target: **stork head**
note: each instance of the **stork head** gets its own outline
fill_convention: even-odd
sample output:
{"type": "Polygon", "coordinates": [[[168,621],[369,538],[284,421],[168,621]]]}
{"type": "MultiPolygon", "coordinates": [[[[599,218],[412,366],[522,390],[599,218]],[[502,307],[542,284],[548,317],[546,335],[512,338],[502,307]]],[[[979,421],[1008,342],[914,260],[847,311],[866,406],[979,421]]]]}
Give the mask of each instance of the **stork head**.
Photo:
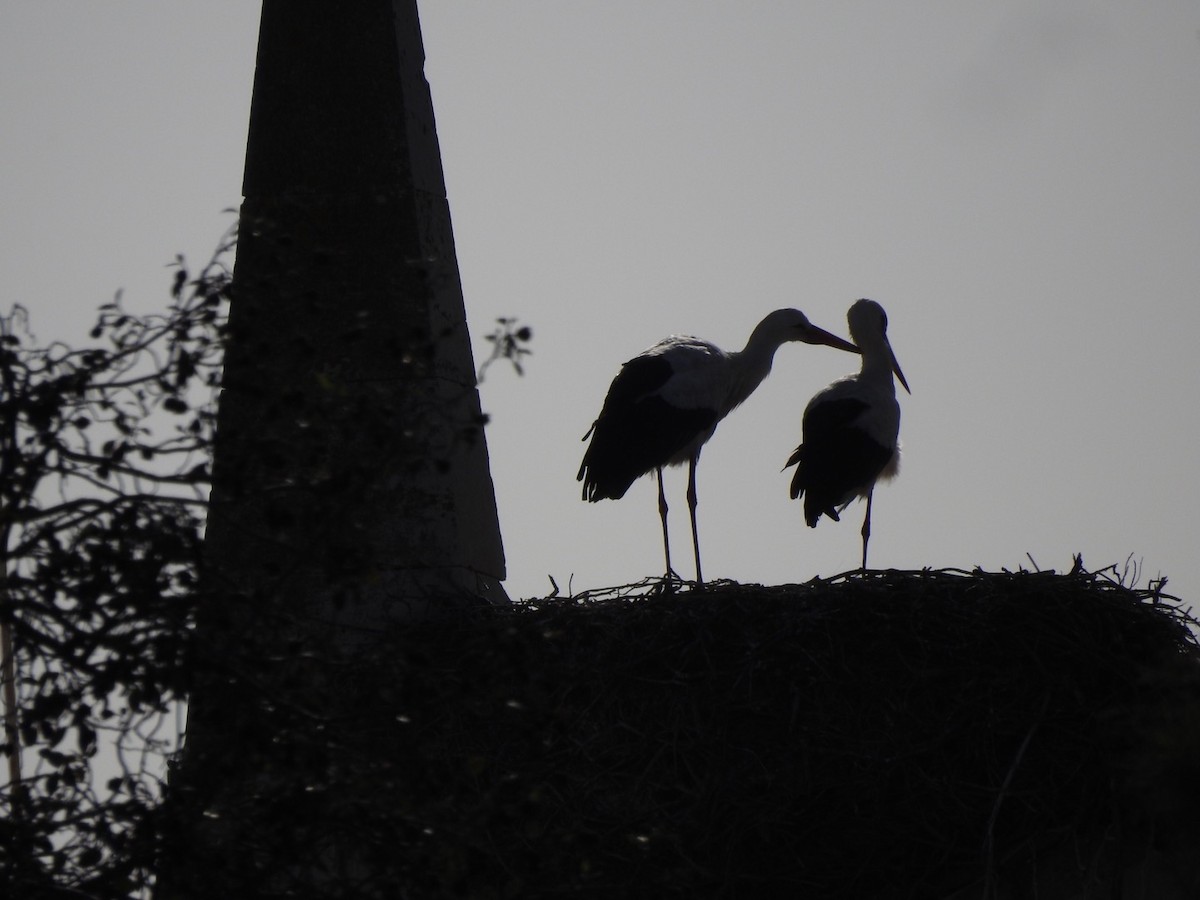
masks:
{"type": "Polygon", "coordinates": [[[755,329],[756,335],[760,333],[777,345],[790,341],[798,341],[810,344],[821,344],[854,353],[860,352],[857,346],[812,324],[803,312],[795,309],[786,308],[776,310],[766,316],[755,329]]]}
{"type": "Polygon", "coordinates": [[[891,370],[907,392],[911,391],[891,347],[887,334],[887,315],[882,306],[875,301],[863,298],[857,301],[848,309],[847,318],[851,338],[862,348],[865,354],[885,354],[891,370]]]}

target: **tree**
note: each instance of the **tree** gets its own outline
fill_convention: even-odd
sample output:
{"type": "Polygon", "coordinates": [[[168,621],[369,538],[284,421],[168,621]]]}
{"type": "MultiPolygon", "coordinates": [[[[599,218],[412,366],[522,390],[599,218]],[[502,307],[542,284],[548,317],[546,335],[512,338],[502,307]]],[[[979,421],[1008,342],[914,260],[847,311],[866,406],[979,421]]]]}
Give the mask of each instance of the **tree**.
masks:
{"type": "Polygon", "coordinates": [[[120,295],[102,307],[88,347],[74,349],[60,342],[39,344],[20,305],[0,319],[0,627],[4,713],[2,752],[7,767],[0,799],[0,882],[7,897],[32,897],[56,884],[99,896],[129,896],[145,887],[153,857],[153,813],[160,799],[166,751],[172,750],[171,715],[188,690],[188,640],[197,597],[198,567],[210,482],[215,410],[231,277],[227,262],[235,240],[231,230],[195,278],[178,256],[166,312],[139,316],[124,309],[120,295]]]}

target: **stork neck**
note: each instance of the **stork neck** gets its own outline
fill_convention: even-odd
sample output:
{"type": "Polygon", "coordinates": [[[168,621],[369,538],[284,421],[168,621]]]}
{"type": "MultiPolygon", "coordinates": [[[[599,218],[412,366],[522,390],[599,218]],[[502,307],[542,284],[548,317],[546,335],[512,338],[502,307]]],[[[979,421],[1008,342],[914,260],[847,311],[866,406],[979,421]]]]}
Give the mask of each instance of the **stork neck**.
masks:
{"type": "Polygon", "coordinates": [[[732,372],[731,403],[735,406],[744,401],[761,383],[770,373],[775,353],[781,343],[772,336],[756,329],[751,335],[745,347],[740,351],[730,355],[732,372]]]}
{"type": "Polygon", "coordinates": [[[765,366],[765,371],[769,372],[775,352],[783,342],[779,332],[769,327],[768,320],[763,320],[752,332],[742,350],[734,355],[743,365],[750,369],[765,366]]]}
{"type": "Polygon", "coordinates": [[[886,340],[872,340],[859,343],[862,354],[861,379],[883,383],[892,383],[893,373],[893,358],[890,346],[886,340]]]}

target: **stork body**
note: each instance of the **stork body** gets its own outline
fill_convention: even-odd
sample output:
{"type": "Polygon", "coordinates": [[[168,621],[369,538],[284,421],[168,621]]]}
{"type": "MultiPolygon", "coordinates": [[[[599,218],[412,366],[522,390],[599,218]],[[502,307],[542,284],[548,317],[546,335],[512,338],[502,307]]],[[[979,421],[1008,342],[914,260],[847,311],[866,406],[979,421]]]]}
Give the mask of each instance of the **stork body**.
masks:
{"type": "Polygon", "coordinates": [[[882,307],[874,301],[863,299],[852,305],[847,315],[850,333],[862,352],[861,372],[833,382],[811,399],[802,417],[802,443],[788,459],[787,466],[797,466],[789,488],[792,499],[803,496],[805,522],[814,528],[823,514],[838,522],[840,513],[858,496],[867,500],[862,531],[862,567],[866,569],[873,490],[879,479],[891,479],[898,471],[900,455],[898,436],[900,419],[893,374],[908,392],[909,388],[887,338],[887,317],[882,307]]]}
{"type": "Polygon", "coordinates": [[[747,399],[770,372],[775,352],[786,341],[827,345],[857,353],[855,346],[811,324],[800,311],[785,308],[771,313],[756,326],[742,351],[726,352],[709,342],[688,336],[672,335],[625,363],[611,384],[600,412],[583,440],[590,440],[576,479],[583,482],[582,498],[591,502],[622,497],[636,479],[654,470],[658,479],[658,504],[662,524],[667,576],[672,578],[667,521],[668,509],[662,483],[662,468],[687,463],[689,467],[688,495],[697,583],[703,583],[696,523],[696,467],[701,448],[711,437],[721,419],[747,399]]]}

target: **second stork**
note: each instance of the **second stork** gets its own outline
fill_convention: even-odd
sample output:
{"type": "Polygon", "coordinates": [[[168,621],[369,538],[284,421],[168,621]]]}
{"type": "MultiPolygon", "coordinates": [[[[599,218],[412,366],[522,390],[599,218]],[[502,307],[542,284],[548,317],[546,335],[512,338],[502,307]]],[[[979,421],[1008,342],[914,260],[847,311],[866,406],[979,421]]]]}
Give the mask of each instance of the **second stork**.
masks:
{"type": "Polygon", "coordinates": [[[897,474],[900,456],[898,434],[901,415],[892,374],[911,393],[887,337],[887,316],[881,305],[872,300],[862,299],[853,304],[847,313],[850,335],[862,352],[861,372],[834,382],[810,399],[802,418],[802,444],[791,454],[786,466],[796,466],[789,493],[793,499],[803,495],[805,522],[814,528],[822,513],[839,522],[839,515],[857,496],[867,499],[862,532],[862,568],[866,568],[873,489],[878,479],[888,479],[897,474]]]}

